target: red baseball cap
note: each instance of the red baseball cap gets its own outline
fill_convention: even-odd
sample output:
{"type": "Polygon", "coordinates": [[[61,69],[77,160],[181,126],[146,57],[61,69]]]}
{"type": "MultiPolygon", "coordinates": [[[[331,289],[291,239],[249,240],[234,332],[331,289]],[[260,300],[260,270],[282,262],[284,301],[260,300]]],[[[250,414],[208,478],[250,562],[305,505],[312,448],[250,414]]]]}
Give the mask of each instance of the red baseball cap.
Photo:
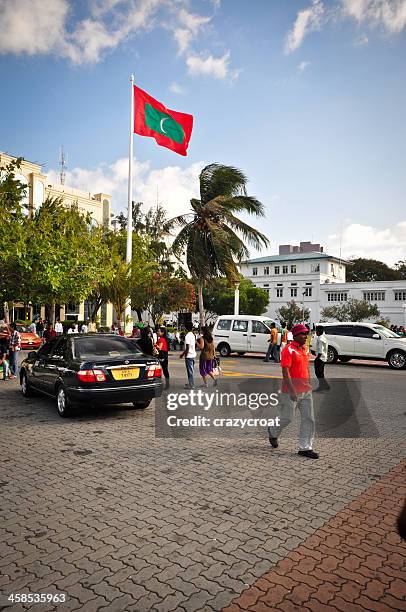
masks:
{"type": "Polygon", "coordinates": [[[295,325],[294,325],[291,331],[293,337],[302,333],[308,334],[309,332],[308,328],[303,324],[297,324],[295,325]]]}

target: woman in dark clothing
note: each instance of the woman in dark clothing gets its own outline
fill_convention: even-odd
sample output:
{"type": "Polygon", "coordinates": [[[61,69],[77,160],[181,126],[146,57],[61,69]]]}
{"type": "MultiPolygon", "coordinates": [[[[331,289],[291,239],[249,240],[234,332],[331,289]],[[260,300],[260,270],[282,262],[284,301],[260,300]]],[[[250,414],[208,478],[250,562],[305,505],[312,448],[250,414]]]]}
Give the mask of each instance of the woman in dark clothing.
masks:
{"type": "Polygon", "coordinates": [[[213,372],[215,365],[214,356],[215,358],[215,345],[213,337],[208,327],[204,326],[201,331],[203,331],[199,339],[199,346],[201,350],[199,364],[199,370],[203,380],[203,385],[207,388],[207,381],[208,377],[212,378],[214,386],[217,386],[217,380],[213,372]]]}
{"type": "Polygon", "coordinates": [[[153,354],[153,343],[151,338],[149,334],[149,331],[147,327],[145,327],[141,329],[141,336],[139,340],[137,342],[141,350],[144,354],[152,356],[153,354]]]}
{"type": "Polygon", "coordinates": [[[160,327],[157,331],[157,341],[155,345],[156,349],[159,351],[158,356],[163,372],[165,379],[165,389],[169,389],[169,380],[168,359],[168,355],[169,349],[167,336],[165,327],[160,327]]]}

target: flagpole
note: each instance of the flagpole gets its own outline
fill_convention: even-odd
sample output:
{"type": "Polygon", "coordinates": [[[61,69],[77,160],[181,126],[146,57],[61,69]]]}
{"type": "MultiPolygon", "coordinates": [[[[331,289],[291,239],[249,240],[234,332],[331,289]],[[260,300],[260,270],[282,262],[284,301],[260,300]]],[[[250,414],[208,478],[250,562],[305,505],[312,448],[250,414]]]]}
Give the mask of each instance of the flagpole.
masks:
{"type": "MultiPolygon", "coordinates": [[[[128,200],[127,223],[127,237],[126,260],[127,264],[130,264],[132,260],[132,232],[133,228],[132,217],[132,202],[133,180],[133,144],[134,122],[134,76],[133,73],[130,77],[130,119],[129,142],[129,162],[128,185],[128,200]]],[[[131,318],[131,304],[129,303],[125,310],[125,318],[127,321],[127,317],[131,318]]],[[[123,325],[126,329],[126,320],[123,325]]]]}

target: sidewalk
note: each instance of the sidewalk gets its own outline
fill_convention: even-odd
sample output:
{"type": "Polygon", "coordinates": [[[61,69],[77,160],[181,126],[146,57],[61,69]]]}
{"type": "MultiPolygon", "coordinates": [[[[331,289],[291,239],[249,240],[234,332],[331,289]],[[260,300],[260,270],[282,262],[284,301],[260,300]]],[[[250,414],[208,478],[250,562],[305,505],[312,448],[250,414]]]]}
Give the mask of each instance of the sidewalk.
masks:
{"type": "Polygon", "coordinates": [[[406,497],[406,461],[403,461],[307,539],[258,580],[229,606],[223,612],[279,610],[288,611],[364,611],[390,612],[394,610],[406,610],[406,543],[401,540],[395,529],[395,522],[406,497]]]}

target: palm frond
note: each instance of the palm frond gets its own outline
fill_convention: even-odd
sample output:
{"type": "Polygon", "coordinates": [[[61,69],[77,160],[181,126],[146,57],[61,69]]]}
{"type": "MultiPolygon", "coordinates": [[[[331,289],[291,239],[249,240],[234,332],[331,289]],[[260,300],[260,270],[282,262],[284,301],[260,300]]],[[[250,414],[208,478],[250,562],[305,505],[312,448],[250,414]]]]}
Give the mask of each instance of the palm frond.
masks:
{"type": "Polygon", "coordinates": [[[205,167],[199,176],[201,201],[203,205],[218,196],[229,196],[246,195],[246,187],[247,179],[240,169],[233,167],[214,163],[205,167]]]}
{"type": "Polygon", "coordinates": [[[218,196],[213,200],[231,212],[245,212],[249,214],[252,214],[258,217],[262,217],[265,216],[265,209],[263,204],[256,198],[252,196],[235,196],[231,197],[225,196],[218,196]]]}

